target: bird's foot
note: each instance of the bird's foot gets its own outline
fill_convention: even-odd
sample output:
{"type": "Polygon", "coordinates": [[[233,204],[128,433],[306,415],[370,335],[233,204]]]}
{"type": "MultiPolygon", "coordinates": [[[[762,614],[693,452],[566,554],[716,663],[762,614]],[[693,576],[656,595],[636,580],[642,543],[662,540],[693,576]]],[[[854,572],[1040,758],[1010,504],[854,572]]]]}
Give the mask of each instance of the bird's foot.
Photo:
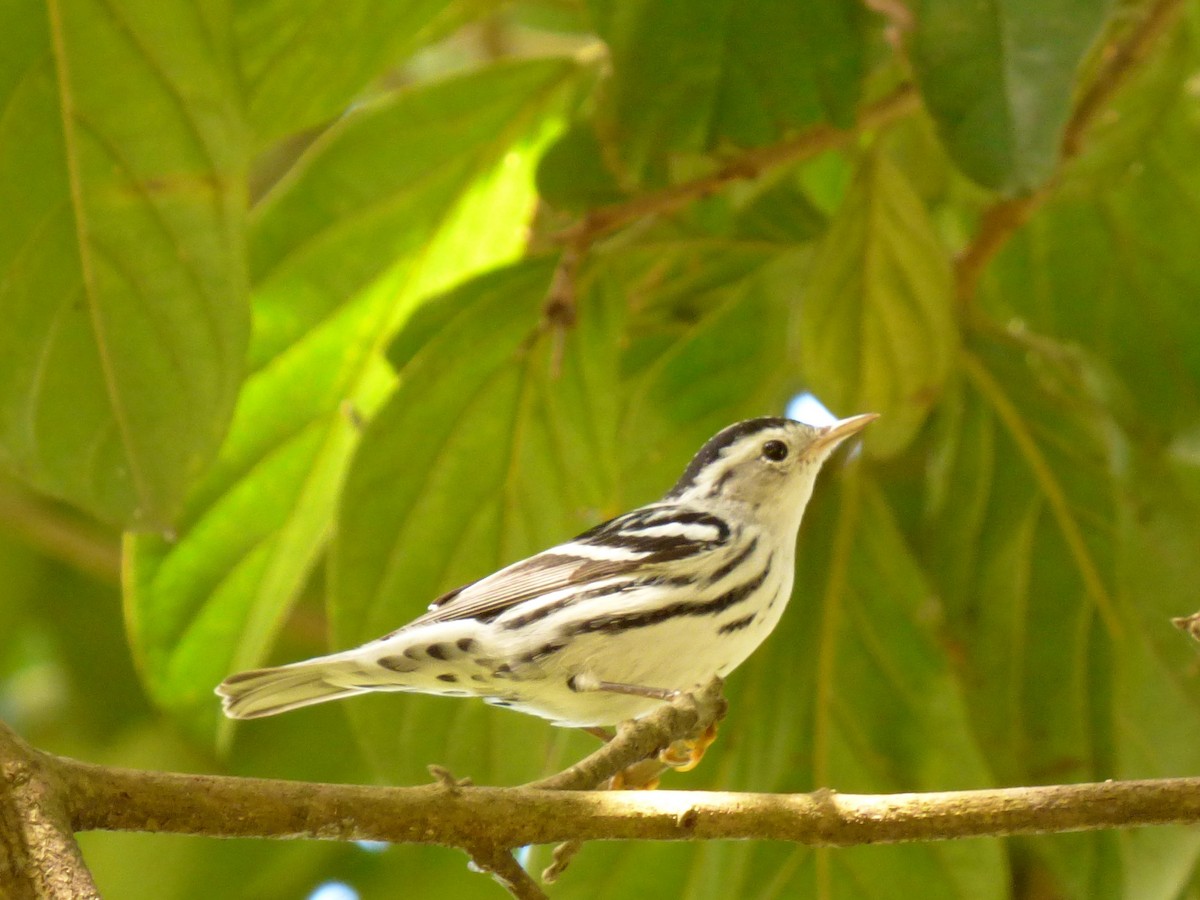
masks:
{"type": "Polygon", "coordinates": [[[694,739],[683,739],[675,741],[659,753],[657,758],[664,764],[680,772],[688,772],[698,766],[709,746],[716,740],[718,728],[716,721],[707,727],[704,732],[694,739]]]}

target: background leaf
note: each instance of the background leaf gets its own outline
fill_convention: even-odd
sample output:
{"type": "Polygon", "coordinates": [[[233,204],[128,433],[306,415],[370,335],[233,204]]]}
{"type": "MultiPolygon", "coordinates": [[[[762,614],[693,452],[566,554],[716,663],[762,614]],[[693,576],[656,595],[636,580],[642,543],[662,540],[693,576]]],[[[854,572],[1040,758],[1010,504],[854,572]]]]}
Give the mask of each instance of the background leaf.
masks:
{"type": "MultiPolygon", "coordinates": [[[[591,738],[483,704],[407,695],[358,698],[230,728],[210,690],[231,668],[306,658],[393,630],[442,591],[664,493],[702,442],[731,421],[758,415],[886,414],[823,471],[801,534],[795,598],[776,632],[728,682],[732,710],[702,768],[666,781],[683,789],[900,791],[1195,774],[1198,650],[1168,619],[1194,611],[1200,508],[1200,335],[1196,331],[1198,7],[1173,0],[955,3],[577,0],[148,4],[144,1],[0,3],[0,450],[0,715],[37,746],[96,762],[320,781],[422,783],[432,761],[482,782],[513,784],[561,767],[595,747],[591,738]],[[161,535],[118,534],[137,514],[161,535]]],[[[1196,829],[1150,829],[830,851],[767,843],[588,844],[552,896],[1037,898],[1187,900],[1198,893],[1196,829]]],[[[369,896],[492,896],[454,849],[192,839],[92,833],[81,840],[104,894],[131,898],[308,898],[330,881],[369,896]]],[[[548,862],[550,847],[519,851],[531,872],[548,862]]]]}
{"type": "Polygon", "coordinates": [[[967,175],[991,188],[1014,193],[1033,191],[1050,177],[1058,158],[1059,145],[1070,111],[1076,73],[1084,57],[1098,37],[1113,4],[1110,0],[1054,0],[1051,4],[1034,0],[985,0],[968,6],[953,0],[920,0],[913,9],[912,59],[926,101],[952,158],[967,175]]]}
{"type": "Polygon", "coordinates": [[[951,312],[952,284],[947,260],[920,201],[899,172],[883,155],[871,155],[863,162],[814,260],[799,324],[802,363],[807,382],[840,415],[877,411],[884,417],[867,437],[868,447],[883,456],[900,451],[910,441],[949,378],[956,338],[951,312]]]}
{"type": "Polygon", "coordinates": [[[637,182],[657,170],[669,152],[710,150],[725,142],[746,146],[766,143],[795,127],[828,117],[842,126],[851,122],[863,72],[864,42],[860,14],[853,5],[824,0],[798,5],[779,0],[695,4],[684,0],[591,0],[588,6],[597,32],[609,46],[614,74],[602,87],[603,105],[598,123],[602,139],[624,164],[621,170],[637,182]]]}
{"type": "Polygon", "coordinates": [[[244,252],[244,151],[226,22],[216,10],[182,3],[6,4],[3,31],[24,37],[0,79],[0,204],[12,219],[0,238],[0,303],[10,324],[0,336],[0,462],[43,491],[61,496],[112,522],[162,530],[174,523],[189,485],[215,453],[230,418],[242,374],[248,322],[244,252]]]}
{"type": "Polygon", "coordinates": [[[408,54],[489,7],[487,0],[423,0],[401,3],[364,0],[328,5],[319,0],[254,2],[233,3],[233,23],[239,51],[238,60],[249,112],[259,140],[279,137],[342,115],[369,83],[408,54]]]}
{"type": "Polygon", "coordinates": [[[247,383],[228,442],[217,464],[192,497],[181,534],[173,542],[146,535],[132,543],[127,611],[131,635],[154,699],[212,728],[211,688],[227,673],[261,663],[327,540],[341,482],[360,434],[352,418],[372,414],[393,387],[394,377],[380,356],[387,339],[425,296],[519,253],[532,206],[531,173],[540,147],[557,126],[571,67],[559,61],[540,61],[448,82],[357,112],[311,147],[302,169],[256,214],[255,256],[279,255],[280,263],[259,263],[255,296],[254,372],[247,383]],[[444,110],[456,102],[464,111],[450,127],[455,152],[445,152],[449,137],[445,118],[429,119],[429,110],[444,110]],[[342,202],[355,180],[372,195],[370,206],[342,202]],[[357,266],[345,264],[332,273],[326,265],[332,255],[360,255],[357,266]],[[404,135],[408,152],[399,162],[394,151],[396,135],[404,135]],[[390,181],[382,193],[375,171],[387,167],[390,181]]]}
{"type": "MultiPolygon", "coordinates": [[[[387,633],[412,618],[441,593],[578,532],[599,519],[611,493],[611,452],[615,423],[612,393],[611,327],[602,308],[589,307],[585,326],[573,333],[563,352],[562,372],[554,372],[554,341],[535,327],[552,269],[546,261],[532,261],[476,280],[442,298],[424,314],[438,317],[443,325],[400,370],[400,387],[366,432],[344,488],[344,505],[331,562],[331,619],[337,646],[350,646],[387,633]],[[393,475],[399,458],[423,478],[398,480],[393,475]]],[[[533,776],[544,763],[549,729],[476,703],[460,703],[451,717],[434,715],[429,701],[392,695],[357,704],[350,710],[366,749],[380,771],[417,773],[424,767],[414,749],[439,747],[448,766],[460,763],[503,783],[533,776]],[[535,734],[543,751],[512,758],[495,735],[535,734]],[[487,747],[498,755],[483,761],[475,750],[487,747]]]]}

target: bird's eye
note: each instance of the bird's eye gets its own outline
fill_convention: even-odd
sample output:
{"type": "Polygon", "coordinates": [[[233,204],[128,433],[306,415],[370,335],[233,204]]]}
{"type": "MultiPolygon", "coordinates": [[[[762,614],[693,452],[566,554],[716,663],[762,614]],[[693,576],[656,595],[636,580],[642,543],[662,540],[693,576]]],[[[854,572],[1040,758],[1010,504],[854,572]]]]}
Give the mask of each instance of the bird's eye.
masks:
{"type": "Polygon", "coordinates": [[[784,442],[777,440],[771,440],[764,443],[762,447],[762,456],[767,459],[773,461],[781,461],[787,457],[788,453],[788,447],[784,442]]]}

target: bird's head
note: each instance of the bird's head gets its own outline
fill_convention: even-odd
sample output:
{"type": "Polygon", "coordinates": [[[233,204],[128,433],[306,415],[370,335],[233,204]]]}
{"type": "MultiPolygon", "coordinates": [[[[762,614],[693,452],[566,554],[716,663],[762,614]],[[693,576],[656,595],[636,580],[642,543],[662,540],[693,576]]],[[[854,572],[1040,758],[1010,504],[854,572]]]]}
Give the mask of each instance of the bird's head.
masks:
{"type": "Polygon", "coordinates": [[[877,418],[877,414],[861,414],[820,427],[784,418],[768,417],[746,420],[725,428],[706,443],[692,460],[667,498],[685,502],[744,504],[757,509],[760,516],[770,519],[774,510],[786,521],[798,521],[811,494],[820,467],[838,445],[877,418]]]}

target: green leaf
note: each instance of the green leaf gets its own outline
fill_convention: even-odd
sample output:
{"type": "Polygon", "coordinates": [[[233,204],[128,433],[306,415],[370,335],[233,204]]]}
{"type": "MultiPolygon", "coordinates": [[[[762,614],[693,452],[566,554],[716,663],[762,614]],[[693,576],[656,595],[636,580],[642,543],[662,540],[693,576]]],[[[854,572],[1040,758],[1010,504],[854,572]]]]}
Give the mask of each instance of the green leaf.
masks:
{"type": "Polygon", "coordinates": [[[770,241],[786,246],[814,240],[823,234],[829,224],[827,218],[806,193],[786,180],[756,195],[736,216],[735,234],[740,239],[770,241]]]}
{"type": "MultiPolygon", "coordinates": [[[[346,483],[330,570],[330,611],[336,646],[352,646],[387,633],[420,613],[439,594],[579,532],[611,512],[616,410],[615,311],[600,298],[580,309],[579,325],[566,335],[558,368],[555,334],[537,328],[554,266],[540,259],[503,269],[462,286],[429,310],[442,324],[400,371],[400,387],[367,430],[346,483]]],[[[437,759],[492,782],[532,777],[545,762],[545,752],[507,753],[504,748],[549,742],[552,729],[533,719],[463,701],[450,715],[436,711],[441,700],[407,695],[357,700],[348,707],[370,758],[390,778],[417,779],[429,759],[437,759]]]]}
{"type": "Polygon", "coordinates": [[[603,155],[603,150],[590,123],[576,122],[548,149],[538,169],[537,180],[539,193],[549,204],[567,211],[576,212],[618,201],[623,196],[615,177],[603,155]]]}
{"type": "Polygon", "coordinates": [[[881,154],[870,154],[862,164],[812,264],[799,322],[801,364],[811,390],[838,415],[875,411],[884,417],[867,434],[866,447],[878,455],[896,454],[909,443],[941,393],[951,370],[957,338],[952,312],[952,282],[948,259],[922,204],[896,168],[881,154]]]}
{"type": "Polygon", "coordinates": [[[6,5],[0,14],[3,33],[22,36],[0,74],[0,205],[7,221],[0,233],[0,305],[6,316],[0,347],[0,463],[33,485],[113,522],[165,530],[178,516],[185,492],[211,460],[228,425],[242,373],[248,326],[244,252],[244,150],[226,22],[216,9],[179,1],[110,3],[86,2],[6,5]]]}
{"type": "Polygon", "coordinates": [[[519,254],[533,207],[532,172],[541,149],[559,124],[569,67],[553,60],[504,66],[407,94],[349,117],[318,142],[286,185],[258,214],[254,236],[259,255],[277,254],[281,262],[262,266],[255,296],[254,372],[247,383],[229,439],[212,473],[193,493],[178,541],[144,537],[130,543],[129,630],[150,691],[159,703],[210,726],[215,713],[210,690],[226,673],[261,663],[327,540],[346,467],[360,436],[345,406],[361,417],[371,415],[394,385],[394,375],[381,357],[387,342],[422,298],[519,254]],[[430,107],[476,104],[456,120],[451,144],[444,122],[429,123],[430,107]],[[328,207],[340,191],[371,198],[370,205],[328,207]],[[400,161],[393,156],[396,134],[403,134],[410,153],[400,161]]]}
{"type": "Polygon", "coordinates": [[[1057,165],[1062,134],[1070,114],[1077,69],[1101,32],[1114,3],[1109,0],[984,0],[967,6],[958,0],[920,0],[914,5],[911,55],[926,104],[953,159],[966,174],[983,185],[1010,193],[1028,192],[1045,183],[1057,165]]]}
{"type": "Polygon", "coordinates": [[[233,4],[233,24],[249,119],[259,142],[302,130],[343,114],[368,83],[397,62],[454,27],[491,9],[491,0],[411,0],[399,3],[388,0],[346,0],[332,5],[320,0],[240,0],[233,4]]]}
{"type": "Polygon", "coordinates": [[[1108,399],[1133,438],[1155,445],[1193,424],[1200,412],[1200,318],[1195,313],[1195,299],[1200,290],[1200,260],[1195,252],[1194,222],[1200,213],[1200,182],[1191,171],[1190,153],[1200,135],[1190,110],[1182,106],[1160,123],[1148,158],[1085,196],[1068,196],[1048,205],[1022,230],[994,265],[982,299],[1001,319],[1019,317],[1030,329],[1077,345],[1101,362],[1118,387],[1108,399]]]}
{"type": "MultiPolygon", "coordinates": [[[[945,405],[945,418],[937,423],[937,463],[933,466],[927,544],[928,571],[938,584],[947,609],[947,632],[968,667],[969,706],[980,743],[996,776],[1005,784],[1090,781],[1119,776],[1120,721],[1134,712],[1123,705],[1113,682],[1116,663],[1138,637],[1124,606],[1117,577],[1119,498],[1115,478],[1114,428],[1091,390],[1086,361],[1043,338],[1022,341],[979,338],[963,351],[965,381],[945,405]]],[[[1102,835],[1032,840],[1034,857],[1067,896],[1089,897],[1114,893],[1113,857],[1102,835]]]]}
{"type": "Polygon", "coordinates": [[[687,241],[676,244],[652,244],[607,265],[620,266],[621,292],[640,301],[630,320],[630,342],[623,361],[623,395],[626,399],[621,419],[622,506],[646,503],[666,492],[703,442],[730,423],[757,415],[779,415],[785,406],[794,374],[781,362],[787,358],[788,302],[803,253],[798,251],[776,258],[760,244],[734,245],[687,241]]]}
{"type": "MultiPolygon", "coordinates": [[[[967,696],[950,663],[940,633],[943,613],[878,488],[863,473],[851,471],[839,479],[836,468],[823,475],[824,487],[814,499],[802,528],[795,596],[776,633],[740,674],[746,693],[730,698],[746,723],[745,746],[737,764],[745,769],[744,779],[773,790],[805,790],[828,785],[844,791],[879,792],[984,787],[994,782],[973,732],[967,696]]],[[[872,848],[857,848],[849,853],[822,851],[830,857],[796,876],[793,894],[805,887],[828,896],[852,895],[865,878],[880,878],[900,895],[959,897],[1004,896],[1007,866],[998,841],[894,848],[880,855],[872,848]]],[[[789,855],[803,859],[812,851],[795,850],[789,855]]]]}
{"type": "MultiPolygon", "coordinates": [[[[1182,445],[1163,458],[1148,455],[1136,459],[1131,487],[1137,498],[1136,507],[1123,520],[1118,576],[1127,598],[1126,615],[1134,627],[1115,658],[1114,693],[1117,715],[1117,763],[1120,778],[1174,777],[1200,769],[1200,748],[1194,738],[1200,717],[1200,675],[1195,648],[1170,623],[1170,618],[1200,610],[1194,587],[1200,580],[1200,560],[1195,552],[1195,535],[1200,534],[1200,471],[1195,454],[1182,445]]],[[[1160,831],[1136,830],[1120,834],[1125,895],[1166,900],[1180,896],[1200,856],[1200,836],[1193,827],[1160,831]]]]}
{"type": "Polygon", "coordinates": [[[609,45],[613,75],[603,88],[597,123],[601,139],[622,162],[632,181],[642,181],[669,153],[707,151],[726,143],[762,146],[790,130],[826,118],[844,126],[852,121],[864,67],[864,43],[860,8],[833,0],[814,0],[799,5],[785,0],[694,2],[688,0],[590,0],[589,5],[598,33],[609,45]]]}

